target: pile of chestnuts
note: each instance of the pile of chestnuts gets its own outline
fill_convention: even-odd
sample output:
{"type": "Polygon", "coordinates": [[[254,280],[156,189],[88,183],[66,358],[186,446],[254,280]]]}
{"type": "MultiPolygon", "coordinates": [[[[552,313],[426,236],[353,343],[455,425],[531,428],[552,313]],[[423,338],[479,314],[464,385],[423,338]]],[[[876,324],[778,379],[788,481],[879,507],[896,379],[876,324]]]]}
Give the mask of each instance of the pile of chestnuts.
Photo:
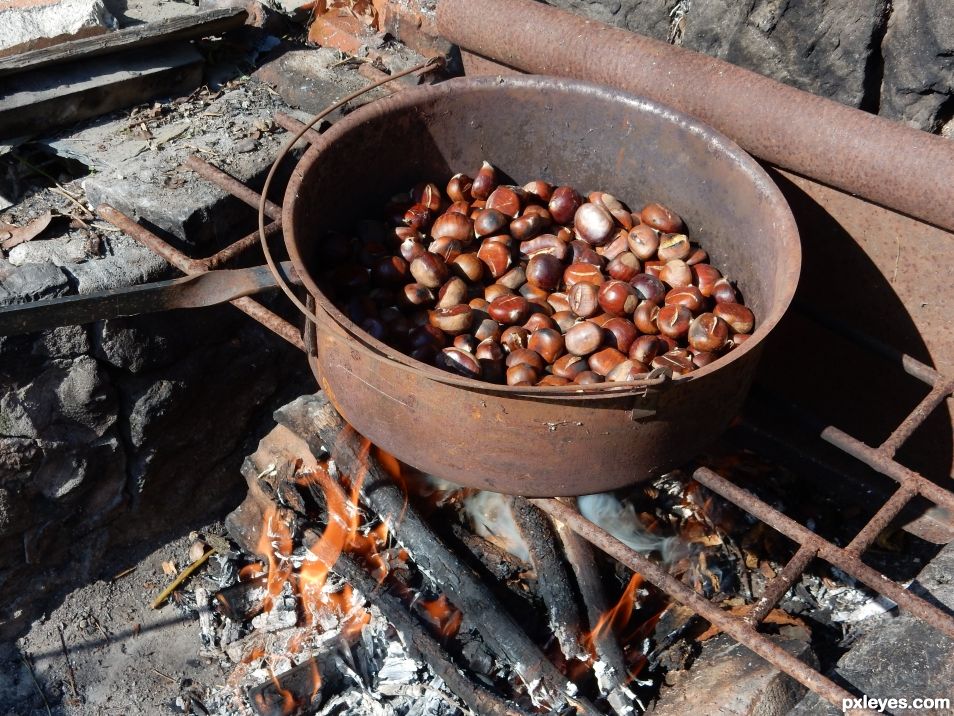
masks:
{"type": "Polygon", "coordinates": [[[636,380],[655,368],[666,367],[677,377],[707,365],[747,340],[755,325],[753,312],[744,306],[734,286],[709,262],[706,250],[689,240],[682,219],[668,207],[651,202],[635,213],[609,193],[595,191],[585,196],[569,186],[553,186],[539,179],[520,186],[502,184],[494,167],[485,161],[474,177],[456,173],[442,191],[435,183],[423,183],[389,201],[383,220],[360,221],[356,227],[357,238],[330,233],[321,244],[328,269],[321,281],[334,302],[366,332],[412,357],[467,377],[518,386],[553,386],[636,380]]]}

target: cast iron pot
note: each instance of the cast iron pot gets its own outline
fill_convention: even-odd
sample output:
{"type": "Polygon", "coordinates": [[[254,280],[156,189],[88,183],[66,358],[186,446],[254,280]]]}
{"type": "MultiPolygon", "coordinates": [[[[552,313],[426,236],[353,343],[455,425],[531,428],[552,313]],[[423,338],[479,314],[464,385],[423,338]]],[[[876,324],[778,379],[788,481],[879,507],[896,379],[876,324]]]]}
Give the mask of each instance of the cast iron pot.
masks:
{"type": "Polygon", "coordinates": [[[698,454],[723,431],[744,402],[765,340],[789,305],[797,284],[801,254],[795,221],[780,192],[757,163],[726,137],[685,115],[655,103],[600,86],[557,78],[525,76],[501,78],[459,79],[399,93],[355,110],[324,133],[299,162],[285,195],[283,218],[287,251],[314,304],[318,319],[310,364],[325,391],[344,418],[369,440],[416,468],[466,486],[525,496],[569,496],[611,490],[656,476],[698,454]],[[474,172],[485,158],[520,184],[537,178],[586,190],[606,190],[637,209],[650,200],[668,204],[684,217],[693,239],[702,242],[717,267],[736,284],[757,318],[757,328],[749,341],[716,362],[685,377],[579,387],[530,388],[501,386],[459,377],[407,357],[366,334],[330,302],[315,279],[321,272],[318,245],[326,230],[350,231],[357,219],[369,217],[393,195],[423,180],[445,182],[457,171],[474,172]]]}

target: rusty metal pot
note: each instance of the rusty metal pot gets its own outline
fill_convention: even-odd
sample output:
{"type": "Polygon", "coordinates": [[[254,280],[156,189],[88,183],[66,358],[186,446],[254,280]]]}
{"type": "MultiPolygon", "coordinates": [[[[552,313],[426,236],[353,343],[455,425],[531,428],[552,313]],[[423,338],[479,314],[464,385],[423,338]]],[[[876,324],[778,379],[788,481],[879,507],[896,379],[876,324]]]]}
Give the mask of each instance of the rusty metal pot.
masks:
{"type": "Polygon", "coordinates": [[[312,370],[344,418],[368,439],[414,467],[467,486],[529,496],[577,495],[614,489],[656,476],[696,455],[724,430],[746,397],[764,341],[786,310],[796,288],[801,256],[796,226],[785,200],[761,167],[730,140],[687,116],[658,104],[598,86],[563,79],[530,77],[460,79],[400,93],[358,109],[334,125],[306,153],[295,170],[285,196],[283,218],[287,251],[314,304],[319,323],[311,350],[312,370]],[[726,357],[685,377],[571,389],[507,387],[458,377],[404,356],[363,332],[327,299],[314,277],[320,272],[316,249],[325,229],[346,230],[396,192],[423,180],[448,179],[454,172],[478,167],[485,158],[519,183],[538,177],[588,190],[599,187],[634,205],[653,199],[675,207],[727,276],[735,280],[760,322],[751,339],[726,357]]]}

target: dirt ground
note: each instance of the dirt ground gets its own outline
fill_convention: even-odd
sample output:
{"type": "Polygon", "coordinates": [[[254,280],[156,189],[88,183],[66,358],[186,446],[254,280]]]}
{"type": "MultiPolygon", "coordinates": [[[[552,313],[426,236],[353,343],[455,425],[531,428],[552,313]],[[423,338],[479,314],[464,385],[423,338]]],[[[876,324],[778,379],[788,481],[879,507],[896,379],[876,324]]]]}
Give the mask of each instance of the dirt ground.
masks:
{"type": "MultiPolygon", "coordinates": [[[[162,562],[173,562],[178,571],[189,564],[190,535],[184,534],[153,550],[127,575],[116,577],[132,565],[112,565],[99,580],[69,593],[54,611],[33,624],[28,634],[15,643],[0,644],[0,716],[87,716],[152,715],[193,713],[184,709],[190,697],[201,700],[210,685],[224,681],[225,673],[217,659],[202,658],[196,612],[170,603],[154,611],[150,603],[174,577],[164,574],[162,562]],[[64,652],[64,643],[69,656],[69,666],[64,652]]],[[[209,526],[201,532],[224,533],[220,522],[209,526]]],[[[209,562],[202,569],[215,569],[209,562]]]]}

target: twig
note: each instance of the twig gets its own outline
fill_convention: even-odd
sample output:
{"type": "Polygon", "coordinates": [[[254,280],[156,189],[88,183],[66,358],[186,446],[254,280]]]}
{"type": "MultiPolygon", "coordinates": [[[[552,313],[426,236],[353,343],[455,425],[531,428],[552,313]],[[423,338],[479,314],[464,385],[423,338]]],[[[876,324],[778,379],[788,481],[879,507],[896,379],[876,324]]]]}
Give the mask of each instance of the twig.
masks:
{"type": "Polygon", "coordinates": [[[62,628],[57,627],[64,657],[65,657],[68,669],[70,687],[72,694],[74,700],[79,701],[75,672],[71,662],[62,628]]]}
{"type": "Polygon", "coordinates": [[[182,571],[173,581],[170,585],[163,590],[150,605],[154,609],[158,609],[181,584],[185,581],[203,564],[207,561],[209,557],[218,552],[213,548],[206,552],[182,571]]]}
{"type": "Polygon", "coordinates": [[[111,581],[116,581],[121,578],[126,576],[136,571],[137,567],[134,566],[120,572],[113,577],[111,581]]]}
{"type": "Polygon", "coordinates": [[[46,698],[44,693],[37,680],[32,664],[25,654],[21,653],[20,655],[23,662],[27,667],[31,677],[32,682],[44,705],[48,716],[52,716],[51,708],[46,698]]]}
{"type": "Polygon", "coordinates": [[[94,214],[78,200],[78,199],[68,192],[58,184],[50,190],[65,197],[86,214],[91,217],[94,217],[94,214]]]}
{"type": "Polygon", "coordinates": [[[161,677],[167,680],[171,683],[176,683],[176,679],[161,671],[152,665],[149,669],[161,677]]]}
{"type": "Polygon", "coordinates": [[[102,625],[94,615],[90,615],[90,617],[100,632],[103,636],[107,644],[111,641],[108,634],[102,625]]]}

